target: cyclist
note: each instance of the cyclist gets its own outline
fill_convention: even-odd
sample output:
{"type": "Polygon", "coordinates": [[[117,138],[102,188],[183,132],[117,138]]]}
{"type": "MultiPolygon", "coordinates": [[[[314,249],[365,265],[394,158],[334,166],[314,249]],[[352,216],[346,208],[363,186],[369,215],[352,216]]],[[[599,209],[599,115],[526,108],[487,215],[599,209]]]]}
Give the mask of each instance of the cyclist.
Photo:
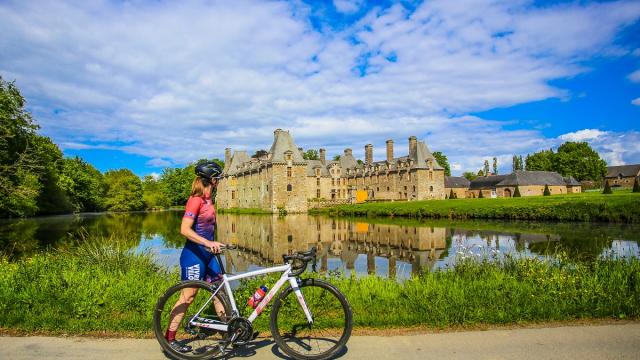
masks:
{"type": "MultiPolygon", "coordinates": [[[[196,166],[195,170],[196,176],[192,184],[191,195],[187,202],[180,229],[181,233],[187,240],[180,256],[181,280],[201,280],[214,281],[218,279],[221,269],[218,259],[213,253],[219,253],[222,244],[214,240],[214,236],[216,224],[216,213],[211,196],[217,185],[222,173],[222,168],[214,162],[206,162],[196,166]]],[[[187,309],[193,301],[197,291],[197,288],[186,288],[181,291],[180,297],[172,309],[169,320],[169,324],[165,337],[173,349],[179,352],[186,352],[191,351],[191,347],[176,340],[176,333],[187,309]]],[[[224,316],[224,306],[216,300],[214,304],[218,316],[224,316]]]]}

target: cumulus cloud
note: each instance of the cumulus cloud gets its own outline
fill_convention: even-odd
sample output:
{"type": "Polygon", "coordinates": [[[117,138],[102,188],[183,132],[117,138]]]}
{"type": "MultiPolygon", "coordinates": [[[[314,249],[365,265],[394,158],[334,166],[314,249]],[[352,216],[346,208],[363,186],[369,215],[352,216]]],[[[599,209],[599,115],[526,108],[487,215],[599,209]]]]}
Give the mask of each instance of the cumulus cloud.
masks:
{"type": "Polygon", "coordinates": [[[640,97],[638,98],[637,98],[631,101],[632,104],[638,106],[640,106],[640,97]]]}
{"type": "Polygon", "coordinates": [[[169,161],[159,158],[154,158],[147,161],[146,165],[150,166],[151,167],[167,167],[173,164],[169,161]]]}
{"type": "Polygon", "coordinates": [[[560,139],[565,141],[580,142],[591,140],[595,140],[608,133],[597,129],[584,129],[578,131],[565,134],[559,136],[560,139]]]}
{"type": "MultiPolygon", "coordinates": [[[[222,157],[225,146],[242,151],[269,147],[274,128],[290,129],[300,146],[307,148],[323,146],[337,154],[349,146],[359,155],[367,142],[376,145],[376,156],[384,157],[384,140],[392,136],[400,147],[411,134],[425,140],[434,151],[441,150],[463,170],[480,168],[484,159],[495,156],[510,165],[510,156],[554,145],[557,139],[548,139],[538,130],[514,130],[514,124],[464,115],[472,112],[569,95],[565,89],[550,85],[550,81],[585,72],[582,61],[615,48],[614,40],[621,29],[640,19],[640,4],[636,1],[564,4],[539,8],[524,0],[512,2],[460,1],[428,1],[411,10],[398,3],[388,8],[374,7],[357,21],[337,31],[315,28],[308,19],[312,9],[299,2],[241,0],[232,2],[43,2],[7,1],[0,3],[0,53],[12,55],[0,57],[0,74],[18,82],[44,132],[69,148],[103,146],[149,157],[152,164],[180,164],[204,157],[222,157]]],[[[358,10],[361,1],[335,1],[335,8],[346,13],[358,10]]]]}
{"type": "Polygon", "coordinates": [[[333,3],[335,7],[339,12],[346,13],[352,13],[358,11],[362,5],[363,1],[364,0],[333,0],[333,3]]]}
{"type": "Polygon", "coordinates": [[[636,145],[640,143],[640,132],[634,130],[626,132],[601,131],[596,129],[586,129],[561,135],[557,138],[562,141],[586,141],[593,147],[610,166],[621,165],[632,163],[640,163],[640,148],[636,145]]]}
{"type": "Polygon", "coordinates": [[[636,83],[640,82],[640,70],[636,70],[628,76],[629,80],[633,81],[631,82],[636,82],[636,83]]]}

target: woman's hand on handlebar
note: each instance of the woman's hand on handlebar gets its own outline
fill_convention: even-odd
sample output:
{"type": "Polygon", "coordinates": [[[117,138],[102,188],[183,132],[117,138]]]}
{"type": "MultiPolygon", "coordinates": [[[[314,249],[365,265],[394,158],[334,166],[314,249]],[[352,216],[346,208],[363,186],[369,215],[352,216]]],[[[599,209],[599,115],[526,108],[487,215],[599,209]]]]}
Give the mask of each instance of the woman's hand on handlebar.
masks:
{"type": "Polygon", "coordinates": [[[215,241],[206,241],[208,242],[204,245],[213,253],[220,253],[221,247],[225,246],[223,245],[225,244],[215,241]]]}

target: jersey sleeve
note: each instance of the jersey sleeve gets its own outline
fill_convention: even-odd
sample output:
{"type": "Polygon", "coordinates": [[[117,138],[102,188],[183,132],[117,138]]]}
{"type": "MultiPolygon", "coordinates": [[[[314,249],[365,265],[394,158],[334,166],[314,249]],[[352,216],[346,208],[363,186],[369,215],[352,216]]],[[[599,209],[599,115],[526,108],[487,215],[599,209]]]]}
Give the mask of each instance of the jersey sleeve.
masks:
{"type": "Polygon", "coordinates": [[[183,216],[183,217],[187,217],[195,220],[199,214],[200,207],[203,200],[199,197],[190,197],[185,207],[185,212],[183,216]]]}

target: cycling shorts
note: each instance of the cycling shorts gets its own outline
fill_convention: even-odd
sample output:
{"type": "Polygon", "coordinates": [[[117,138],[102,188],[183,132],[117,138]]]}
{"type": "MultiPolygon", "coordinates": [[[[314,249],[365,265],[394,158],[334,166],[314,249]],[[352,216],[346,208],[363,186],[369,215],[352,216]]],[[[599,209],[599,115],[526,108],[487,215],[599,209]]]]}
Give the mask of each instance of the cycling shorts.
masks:
{"type": "Polygon", "coordinates": [[[181,280],[203,280],[208,277],[212,281],[219,279],[221,272],[221,268],[217,258],[215,255],[207,252],[199,251],[199,248],[194,249],[188,246],[185,246],[182,251],[180,258],[181,274],[181,280]]]}

